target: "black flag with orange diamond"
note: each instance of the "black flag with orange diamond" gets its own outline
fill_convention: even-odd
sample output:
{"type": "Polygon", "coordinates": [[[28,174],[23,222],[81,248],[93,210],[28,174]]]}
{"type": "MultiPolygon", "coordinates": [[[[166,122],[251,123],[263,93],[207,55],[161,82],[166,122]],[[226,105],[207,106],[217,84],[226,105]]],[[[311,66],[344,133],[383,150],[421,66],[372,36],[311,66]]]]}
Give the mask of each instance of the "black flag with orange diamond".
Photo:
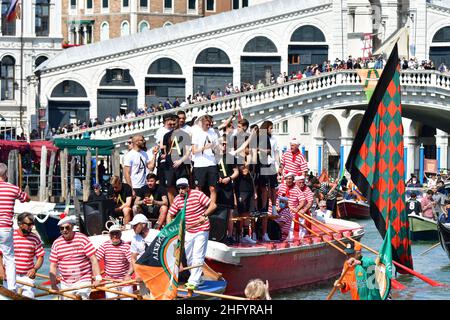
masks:
{"type": "MultiPolygon", "coordinates": [[[[350,172],[352,180],[370,203],[370,213],[380,234],[384,238],[390,224],[391,235],[392,255],[394,260],[410,268],[413,266],[409,234],[409,225],[408,218],[405,208],[405,185],[403,132],[398,51],[396,43],[388,60],[372,96],[357,133],[346,163],[346,169],[350,172]]],[[[397,271],[403,273],[402,268],[397,271]]]]}

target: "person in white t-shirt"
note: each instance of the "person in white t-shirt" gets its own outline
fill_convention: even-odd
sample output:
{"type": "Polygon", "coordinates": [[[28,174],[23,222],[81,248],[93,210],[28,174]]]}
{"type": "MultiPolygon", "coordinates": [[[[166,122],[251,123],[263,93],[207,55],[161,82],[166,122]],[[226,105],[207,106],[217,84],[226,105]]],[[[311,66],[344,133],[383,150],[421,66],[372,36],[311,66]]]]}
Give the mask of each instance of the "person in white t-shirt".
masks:
{"type": "Polygon", "coordinates": [[[142,187],[146,185],[146,176],[150,168],[151,163],[146,152],[143,150],[145,146],[145,138],[141,135],[135,135],[132,140],[133,145],[133,149],[127,153],[124,159],[124,176],[127,184],[131,186],[133,190],[133,196],[135,196],[137,191],[142,187]]]}
{"type": "Polygon", "coordinates": [[[316,219],[324,223],[328,222],[326,221],[332,218],[332,211],[327,209],[327,206],[326,201],[322,200],[319,203],[319,209],[315,210],[312,216],[316,219]]]}
{"type": "Polygon", "coordinates": [[[209,116],[205,115],[200,118],[198,127],[192,133],[192,159],[194,163],[193,173],[195,186],[197,190],[204,191],[209,187],[211,201],[216,202],[216,187],[219,177],[215,152],[215,150],[219,148],[219,138],[215,131],[212,128],[212,122],[209,116]]]}

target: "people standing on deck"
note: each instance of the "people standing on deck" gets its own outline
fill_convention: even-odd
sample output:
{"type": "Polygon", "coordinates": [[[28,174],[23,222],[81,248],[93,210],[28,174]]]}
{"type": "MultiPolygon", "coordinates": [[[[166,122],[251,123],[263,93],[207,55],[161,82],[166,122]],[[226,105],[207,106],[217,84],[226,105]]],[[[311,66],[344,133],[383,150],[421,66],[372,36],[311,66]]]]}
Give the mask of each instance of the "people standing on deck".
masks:
{"type": "Polygon", "coordinates": [[[138,193],[134,205],[133,212],[138,213],[142,213],[148,218],[157,220],[153,228],[160,230],[165,224],[168,210],[169,203],[166,190],[161,184],[157,184],[157,177],[154,173],[149,173],[146,178],[147,183],[146,186],[142,187],[138,193]]]}
{"type": "MultiPolygon", "coordinates": [[[[130,280],[133,273],[133,265],[131,259],[130,245],[124,242],[121,238],[122,233],[119,225],[112,225],[109,230],[109,234],[110,240],[104,242],[96,251],[96,257],[99,261],[104,260],[104,268],[106,277],[123,282],[130,280]]],[[[126,286],[114,287],[115,290],[127,293],[133,293],[133,285],[124,285],[126,286]]],[[[109,292],[105,292],[106,298],[112,298],[118,296],[117,294],[109,292]]],[[[122,300],[132,300],[132,298],[122,298],[122,300]]]]}
{"type": "Polygon", "coordinates": [[[17,291],[23,295],[30,298],[34,298],[34,290],[32,287],[34,284],[34,280],[36,276],[36,272],[40,269],[43,263],[45,254],[42,243],[39,237],[31,232],[34,224],[34,215],[25,212],[18,215],[17,220],[19,228],[14,231],[14,256],[16,267],[16,279],[29,284],[30,286],[16,283],[17,291]]]}
{"type": "Polygon", "coordinates": [[[88,299],[91,291],[91,287],[83,288],[78,288],[87,285],[91,285],[93,275],[95,280],[93,286],[99,285],[102,280],[100,269],[95,253],[95,249],[88,237],[82,233],[73,231],[76,220],[74,216],[67,216],[59,221],[58,225],[60,229],[61,236],[55,240],[52,246],[49,260],[50,262],[50,270],[49,272],[52,289],[57,291],[66,289],[75,288],[71,293],[81,296],[83,300],[88,299]],[[57,276],[58,270],[61,277],[60,288],[57,284],[57,276]]]}
{"type": "Polygon", "coordinates": [[[307,175],[308,168],[308,164],[306,160],[302,154],[299,149],[300,142],[295,138],[291,138],[290,143],[290,151],[285,152],[282,157],[279,170],[279,174],[283,176],[288,173],[294,173],[295,176],[307,175]]]}
{"type": "Polygon", "coordinates": [[[151,170],[150,169],[150,161],[147,154],[143,149],[145,148],[145,138],[141,135],[137,135],[132,138],[133,145],[133,149],[127,153],[124,159],[124,176],[127,183],[129,185],[132,187],[132,194],[134,198],[141,187],[145,186],[147,171],[151,170]]]}
{"type": "Polygon", "coordinates": [[[435,203],[433,199],[433,192],[432,190],[428,190],[425,195],[421,200],[422,214],[420,214],[424,217],[434,220],[436,220],[433,209],[435,203]]]}
{"type": "Polygon", "coordinates": [[[212,128],[212,119],[208,116],[205,115],[200,118],[198,128],[194,129],[192,135],[192,159],[194,163],[193,173],[195,188],[200,191],[205,191],[209,190],[211,200],[214,204],[216,201],[216,185],[219,177],[218,174],[216,154],[218,150],[219,144],[217,133],[212,128]]]}
{"type": "Polygon", "coordinates": [[[5,272],[8,279],[8,289],[14,291],[16,287],[16,268],[14,260],[13,226],[13,220],[15,200],[18,199],[21,203],[30,201],[29,196],[24,192],[19,187],[7,182],[8,178],[7,177],[8,167],[4,164],[0,162],[0,252],[2,252],[3,257],[3,261],[5,265],[5,272]]]}
{"type": "Polygon", "coordinates": [[[412,192],[410,195],[410,199],[407,200],[405,205],[407,214],[409,215],[410,214],[420,215],[422,211],[421,203],[417,200],[417,197],[415,192],[412,192]]]}
{"type": "Polygon", "coordinates": [[[123,224],[126,225],[131,220],[132,216],[132,190],[131,186],[126,183],[121,183],[119,176],[112,176],[110,180],[110,186],[107,197],[115,202],[115,214],[121,216],[123,215],[123,224]]]}
{"type": "MultiPolygon", "coordinates": [[[[187,178],[180,178],[176,183],[179,193],[175,198],[169,210],[169,223],[184,207],[185,199],[186,203],[185,219],[186,223],[185,244],[185,250],[188,266],[192,266],[203,265],[206,253],[210,225],[209,221],[209,217],[216,209],[216,204],[202,192],[198,190],[190,189],[187,178]]],[[[190,270],[190,276],[185,286],[188,289],[195,290],[200,283],[200,279],[202,274],[202,268],[195,268],[190,270]]]]}

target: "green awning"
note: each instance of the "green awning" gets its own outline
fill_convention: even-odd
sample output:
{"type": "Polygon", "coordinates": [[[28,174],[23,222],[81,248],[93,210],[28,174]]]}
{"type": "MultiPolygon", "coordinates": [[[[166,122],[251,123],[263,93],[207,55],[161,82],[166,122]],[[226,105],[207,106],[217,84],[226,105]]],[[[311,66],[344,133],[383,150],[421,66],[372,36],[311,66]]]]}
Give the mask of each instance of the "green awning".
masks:
{"type": "Polygon", "coordinates": [[[66,22],[69,24],[92,24],[96,21],[94,20],[70,20],[66,22]]]}
{"type": "Polygon", "coordinates": [[[58,138],[53,140],[55,145],[62,150],[67,148],[69,155],[86,156],[87,150],[91,150],[92,157],[96,155],[96,148],[98,148],[98,155],[111,155],[114,149],[114,145],[111,139],[105,140],[101,140],[79,139],[68,139],[58,138]]]}

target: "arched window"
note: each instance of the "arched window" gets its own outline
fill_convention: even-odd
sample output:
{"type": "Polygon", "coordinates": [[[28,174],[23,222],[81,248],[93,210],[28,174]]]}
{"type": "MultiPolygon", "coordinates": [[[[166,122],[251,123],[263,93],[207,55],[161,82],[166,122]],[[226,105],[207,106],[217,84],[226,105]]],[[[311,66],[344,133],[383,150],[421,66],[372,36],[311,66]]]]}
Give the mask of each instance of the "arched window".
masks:
{"type": "Polygon", "coordinates": [[[198,56],[196,60],[196,64],[230,64],[230,60],[228,56],[223,50],[216,48],[207,48],[202,51],[198,56]]]}
{"type": "Polygon", "coordinates": [[[14,93],[15,63],[15,59],[10,56],[5,56],[1,61],[1,70],[0,74],[1,84],[1,100],[14,100],[14,93]]]}
{"type": "Polygon", "coordinates": [[[182,70],[180,66],[177,62],[172,59],[168,58],[160,58],[152,63],[149,68],[148,70],[148,74],[182,74],[182,70]]]}
{"type": "Polygon", "coordinates": [[[127,21],[123,21],[125,22],[122,22],[121,29],[121,36],[125,36],[129,35],[129,23],[127,21]]]}
{"type": "Polygon", "coordinates": [[[109,38],[109,24],[107,22],[103,22],[101,26],[101,37],[100,35],[101,41],[108,40],[109,38]]]}
{"type": "Polygon", "coordinates": [[[143,32],[150,29],[149,26],[148,22],[144,21],[141,21],[139,25],[139,32],[143,32]]]}
{"type": "Polygon", "coordinates": [[[38,56],[40,57],[36,58],[35,63],[35,68],[36,68],[45,61],[49,59],[45,56],[38,56]]]}
{"type": "Polygon", "coordinates": [[[292,35],[291,40],[293,42],[326,42],[325,37],[323,33],[316,27],[310,25],[306,25],[306,26],[299,27],[292,35]]]}
{"type": "Polygon", "coordinates": [[[432,42],[450,42],[450,26],[448,26],[440,29],[434,36],[432,42]]]}
{"type": "Polygon", "coordinates": [[[259,37],[256,37],[251,40],[245,45],[244,52],[277,52],[277,49],[275,45],[271,40],[266,37],[262,36],[257,36],[259,37]]]}
{"type": "Polygon", "coordinates": [[[70,80],[65,80],[61,82],[52,90],[51,97],[87,97],[87,94],[85,89],[78,82],[70,80]]]}
{"type": "Polygon", "coordinates": [[[164,23],[163,27],[166,27],[174,25],[169,21],[168,21],[164,23]]]}
{"type": "Polygon", "coordinates": [[[48,36],[49,34],[49,25],[50,21],[49,16],[49,10],[50,6],[49,4],[49,0],[36,0],[35,15],[35,30],[36,36],[48,36]]]}

